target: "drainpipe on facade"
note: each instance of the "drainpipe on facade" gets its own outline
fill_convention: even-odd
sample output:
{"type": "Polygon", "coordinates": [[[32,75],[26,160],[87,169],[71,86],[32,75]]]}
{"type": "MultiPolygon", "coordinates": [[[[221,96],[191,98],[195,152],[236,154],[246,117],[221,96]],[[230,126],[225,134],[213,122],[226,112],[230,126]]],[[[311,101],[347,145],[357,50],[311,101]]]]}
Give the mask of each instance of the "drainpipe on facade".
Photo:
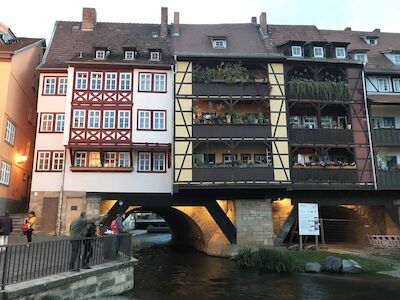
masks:
{"type": "MultiPolygon", "coordinates": [[[[374,184],[374,189],[377,190],[376,170],[375,167],[375,157],[373,148],[371,131],[370,120],[369,111],[368,107],[367,96],[365,80],[365,76],[364,67],[362,70],[363,95],[366,114],[368,132],[369,142],[371,157],[372,170],[373,174],[374,184]]],[[[365,64],[364,62],[364,66],[365,68],[365,64]]]]}
{"type": "Polygon", "coordinates": [[[65,174],[66,162],[67,159],[66,154],[66,146],[64,149],[64,157],[62,173],[62,179],[60,191],[60,195],[58,203],[57,217],[56,230],[56,234],[57,236],[61,236],[61,232],[62,214],[63,199],[64,189],[65,174]]]}

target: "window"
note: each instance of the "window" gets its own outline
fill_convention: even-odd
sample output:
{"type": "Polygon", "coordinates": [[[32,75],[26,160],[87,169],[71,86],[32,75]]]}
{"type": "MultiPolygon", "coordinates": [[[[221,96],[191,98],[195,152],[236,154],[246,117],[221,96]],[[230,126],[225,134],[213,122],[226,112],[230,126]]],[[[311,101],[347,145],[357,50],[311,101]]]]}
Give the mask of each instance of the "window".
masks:
{"type": "Polygon", "coordinates": [[[59,171],[63,169],[64,159],[64,152],[55,151],[53,152],[52,163],[52,169],[55,171],[59,171]]]}
{"type": "Polygon", "coordinates": [[[289,122],[292,128],[300,128],[301,122],[301,121],[300,117],[296,116],[290,116],[289,122]]]}
{"type": "Polygon", "coordinates": [[[393,117],[373,117],[372,119],[373,127],[374,129],[385,128],[395,128],[395,118],[393,117]]]}
{"type": "Polygon", "coordinates": [[[138,155],[138,171],[145,172],[149,172],[151,169],[151,165],[150,167],[151,161],[151,154],[146,152],[139,152],[138,155]]]}
{"type": "Polygon", "coordinates": [[[130,167],[130,153],[128,152],[120,152],[118,156],[118,167],[130,167]]]}
{"type": "Polygon", "coordinates": [[[316,117],[314,116],[304,116],[303,118],[303,122],[304,128],[307,128],[312,129],[317,128],[316,123],[316,117]]]}
{"type": "Polygon", "coordinates": [[[87,157],[87,152],[77,152],[76,151],[75,156],[74,166],[79,167],[86,167],[87,157]]]}
{"type": "Polygon", "coordinates": [[[140,111],[138,112],[139,116],[138,125],[138,129],[151,129],[150,118],[151,112],[149,111],[140,111]]]}
{"type": "Polygon", "coordinates": [[[45,77],[44,91],[43,94],[50,95],[55,94],[56,92],[56,78],[54,77],[45,77]]]}
{"type": "Polygon", "coordinates": [[[121,129],[125,129],[130,128],[130,111],[118,111],[118,128],[121,129]]]}
{"type": "Polygon", "coordinates": [[[11,145],[14,145],[16,129],[15,125],[9,120],[8,119],[6,125],[5,140],[6,142],[11,145]]]}
{"type": "Polygon", "coordinates": [[[66,114],[56,114],[56,118],[55,131],[58,132],[62,132],[64,131],[65,115],[66,114]]]}
{"type": "Polygon", "coordinates": [[[52,132],[53,130],[53,121],[54,115],[52,114],[42,114],[41,117],[41,122],[40,131],[43,132],[52,132]]]}
{"type": "Polygon", "coordinates": [[[230,164],[235,160],[237,160],[237,155],[235,154],[236,155],[230,154],[223,154],[223,163],[226,164],[230,164]]]}
{"type": "Polygon", "coordinates": [[[98,110],[90,110],[88,113],[88,128],[92,129],[96,129],[100,128],[100,111],[98,110]]]}
{"type": "Polygon", "coordinates": [[[103,114],[103,128],[106,129],[111,129],[115,128],[115,111],[104,111],[103,114]]]}
{"type": "Polygon", "coordinates": [[[37,170],[40,171],[46,171],[50,170],[51,151],[38,151],[37,162],[37,170]]]}
{"type": "Polygon", "coordinates": [[[84,128],[85,126],[85,110],[74,110],[73,115],[73,128],[84,128]]]}
{"type": "Polygon", "coordinates": [[[212,41],[212,44],[213,48],[218,49],[225,49],[227,46],[226,40],[222,39],[216,39],[212,41]]]}
{"type": "Polygon", "coordinates": [[[292,46],[292,56],[297,57],[301,57],[302,55],[302,47],[300,46],[292,46]]]}
{"type": "Polygon", "coordinates": [[[396,54],[393,56],[393,60],[395,64],[400,64],[400,54],[396,54]]]}
{"type": "Polygon", "coordinates": [[[400,92],[400,78],[393,78],[393,88],[394,92],[400,92]]]}
{"type": "Polygon", "coordinates": [[[154,74],[154,91],[161,92],[167,91],[166,90],[166,75],[164,74],[154,74]]]}
{"type": "Polygon", "coordinates": [[[85,90],[87,89],[88,73],[86,72],[77,72],[76,75],[76,80],[75,87],[76,89],[85,90]]]}
{"type": "Polygon", "coordinates": [[[90,152],[89,155],[89,167],[102,167],[101,159],[100,156],[100,152],[90,152]]]}
{"type": "Polygon", "coordinates": [[[116,154],[115,152],[107,152],[105,153],[104,162],[104,167],[116,167],[117,163],[116,154]]]}
{"type": "Polygon", "coordinates": [[[4,161],[2,161],[1,164],[0,181],[0,183],[5,185],[9,185],[11,172],[11,164],[8,163],[4,161]]]}
{"type": "Polygon", "coordinates": [[[365,53],[355,53],[354,56],[354,60],[356,60],[360,62],[367,62],[367,54],[365,53]]]}
{"type": "Polygon", "coordinates": [[[117,80],[117,73],[106,73],[105,89],[108,90],[116,90],[117,80]]]}
{"type": "Polygon", "coordinates": [[[332,128],[333,122],[333,118],[329,116],[322,116],[321,119],[321,127],[324,128],[332,128]]]}
{"type": "Polygon", "coordinates": [[[215,164],[215,154],[204,154],[204,163],[207,164],[215,164]]]}
{"type": "Polygon", "coordinates": [[[136,58],[135,51],[125,51],[125,55],[124,59],[127,60],[134,60],[136,58]]]}
{"type": "Polygon", "coordinates": [[[255,163],[258,164],[265,164],[267,162],[267,158],[265,154],[255,154],[255,163]]]}
{"type": "Polygon", "coordinates": [[[65,95],[67,92],[67,87],[68,79],[66,78],[59,78],[58,81],[58,94],[61,95],[65,95]]]}
{"type": "Polygon", "coordinates": [[[153,153],[153,171],[158,172],[166,171],[165,170],[165,153],[153,153]]]}
{"type": "Polygon", "coordinates": [[[139,90],[142,91],[151,91],[151,74],[147,73],[141,73],[140,76],[140,83],[139,90]]]}
{"type": "Polygon", "coordinates": [[[91,75],[91,89],[94,90],[101,90],[102,88],[102,75],[104,74],[97,72],[92,72],[91,75]]]}
{"type": "Polygon", "coordinates": [[[324,56],[324,52],[323,47],[313,47],[313,51],[314,57],[319,58],[323,58],[324,56]]]}
{"type": "Polygon", "coordinates": [[[160,61],[161,57],[161,53],[159,52],[150,52],[150,60],[153,61],[160,61]]]}
{"type": "Polygon", "coordinates": [[[389,78],[387,77],[378,77],[378,88],[379,92],[388,92],[390,91],[389,78]]]}
{"type": "Polygon", "coordinates": [[[120,73],[119,89],[122,91],[130,91],[131,89],[131,82],[132,74],[130,73],[120,73]]]}
{"type": "Polygon", "coordinates": [[[97,50],[95,54],[95,58],[97,59],[104,60],[105,58],[105,51],[103,50],[97,50]]]}
{"type": "Polygon", "coordinates": [[[346,51],[344,47],[336,47],[335,50],[336,54],[336,58],[341,59],[345,59],[346,57],[346,51]]]}
{"type": "Polygon", "coordinates": [[[163,111],[154,111],[153,114],[153,130],[165,130],[165,112],[163,111]]]}
{"type": "Polygon", "coordinates": [[[367,41],[368,44],[373,45],[377,45],[377,39],[375,38],[368,38],[367,41]]]}
{"type": "Polygon", "coordinates": [[[241,163],[249,163],[251,159],[251,155],[249,154],[241,154],[241,163]]]}

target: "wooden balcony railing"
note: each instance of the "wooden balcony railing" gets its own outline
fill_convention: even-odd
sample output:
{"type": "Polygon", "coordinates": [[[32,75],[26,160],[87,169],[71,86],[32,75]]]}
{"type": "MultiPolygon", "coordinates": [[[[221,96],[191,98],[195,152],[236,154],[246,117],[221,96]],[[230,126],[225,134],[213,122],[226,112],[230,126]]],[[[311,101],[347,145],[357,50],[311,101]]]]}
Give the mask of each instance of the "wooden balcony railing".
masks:
{"type": "Polygon", "coordinates": [[[268,124],[194,124],[192,128],[193,132],[193,137],[216,138],[220,137],[223,138],[244,137],[248,138],[259,137],[264,138],[271,137],[271,126],[268,124]]]}
{"type": "Polygon", "coordinates": [[[353,144],[353,134],[351,130],[347,129],[333,129],[323,128],[313,129],[293,128],[289,128],[289,139],[292,144],[308,145],[317,144],[325,144],[342,145],[353,144]]]}
{"type": "Polygon", "coordinates": [[[193,95],[216,96],[236,96],[267,96],[269,92],[267,83],[261,83],[253,82],[229,84],[222,82],[212,82],[208,83],[192,83],[192,91],[193,95]]]}
{"type": "Polygon", "coordinates": [[[392,146],[399,145],[400,147],[400,128],[382,128],[378,129],[374,129],[372,130],[372,134],[373,142],[375,146],[392,146]]]}
{"type": "Polygon", "coordinates": [[[358,170],[354,168],[342,167],[319,167],[321,168],[313,167],[292,167],[291,174],[292,182],[296,183],[356,183],[358,180],[358,170]]]}
{"type": "Polygon", "coordinates": [[[377,170],[377,177],[378,187],[379,189],[392,190],[400,190],[400,170],[389,170],[385,171],[381,170],[377,170]]]}
{"type": "Polygon", "coordinates": [[[193,168],[193,181],[202,181],[213,182],[215,181],[222,182],[253,181],[271,181],[274,179],[273,168],[268,166],[262,167],[255,166],[253,167],[203,167],[193,168]]]}

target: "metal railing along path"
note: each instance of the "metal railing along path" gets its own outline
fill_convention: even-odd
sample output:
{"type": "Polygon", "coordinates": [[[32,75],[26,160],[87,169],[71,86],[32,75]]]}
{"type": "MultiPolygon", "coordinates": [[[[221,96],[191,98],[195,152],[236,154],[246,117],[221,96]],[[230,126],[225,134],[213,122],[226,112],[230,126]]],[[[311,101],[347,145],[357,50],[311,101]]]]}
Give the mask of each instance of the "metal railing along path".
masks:
{"type": "Polygon", "coordinates": [[[0,246],[0,263],[1,289],[4,290],[7,285],[40,278],[69,271],[78,271],[84,266],[90,267],[113,261],[119,261],[130,260],[132,248],[132,234],[121,234],[119,235],[108,235],[82,239],[83,240],[72,240],[68,239],[40,242],[33,242],[29,244],[18,244],[14,245],[0,246]],[[74,266],[71,270],[69,265],[73,249],[74,248],[77,254],[74,266]]]}

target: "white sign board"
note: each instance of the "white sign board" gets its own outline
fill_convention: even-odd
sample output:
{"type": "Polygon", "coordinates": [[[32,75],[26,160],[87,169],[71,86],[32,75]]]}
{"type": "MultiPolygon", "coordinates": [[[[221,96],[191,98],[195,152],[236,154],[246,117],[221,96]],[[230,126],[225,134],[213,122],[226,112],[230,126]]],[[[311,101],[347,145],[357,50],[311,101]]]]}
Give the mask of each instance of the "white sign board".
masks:
{"type": "Polygon", "coordinates": [[[299,233],[299,235],[320,235],[319,224],[319,219],[318,204],[310,203],[299,203],[298,206],[299,233]]]}

